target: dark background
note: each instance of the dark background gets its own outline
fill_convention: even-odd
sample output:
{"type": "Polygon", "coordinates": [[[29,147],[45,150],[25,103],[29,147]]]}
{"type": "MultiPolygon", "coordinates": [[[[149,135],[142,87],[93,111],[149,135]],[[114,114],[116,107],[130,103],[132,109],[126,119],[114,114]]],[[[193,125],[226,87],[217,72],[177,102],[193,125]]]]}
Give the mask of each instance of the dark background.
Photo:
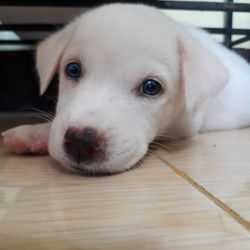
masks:
{"type": "Polygon", "coordinates": [[[35,67],[35,54],[34,50],[21,50],[19,51],[0,51],[0,111],[34,112],[36,108],[37,109],[50,111],[54,111],[55,102],[57,95],[58,84],[57,77],[55,77],[45,94],[42,96],[39,95],[39,82],[37,74],[35,67]]]}

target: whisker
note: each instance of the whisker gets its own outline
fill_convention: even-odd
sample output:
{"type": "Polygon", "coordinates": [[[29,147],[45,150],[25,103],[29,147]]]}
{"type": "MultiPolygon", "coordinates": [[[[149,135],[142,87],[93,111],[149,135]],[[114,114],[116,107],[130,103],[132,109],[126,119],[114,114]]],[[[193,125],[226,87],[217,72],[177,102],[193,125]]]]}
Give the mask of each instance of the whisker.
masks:
{"type": "Polygon", "coordinates": [[[53,96],[49,96],[45,94],[44,95],[47,99],[51,100],[56,104],[57,104],[57,100],[52,97],[53,96]]]}
{"type": "Polygon", "coordinates": [[[26,108],[23,110],[28,111],[26,110],[30,111],[32,110],[40,113],[33,113],[29,116],[35,118],[39,118],[46,121],[52,121],[54,118],[54,114],[51,114],[47,112],[41,110],[34,107],[30,107],[29,109],[26,108]]]}
{"type": "Polygon", "coordinates": [[[155,142],[155,141],[150,144],[153,146],[157,146],[161,148],[161,149],[165,149],[167,151],[174,152],[172,151],[174,150],[169,147],[161,143],[157,142],[155,142]]]}
{"type": "Polygon", "coordinates": [[[42,115],[36,114],[38,115],[32,115],[33,118],[38,118],[47,122],[51,122],[52,120],[49,118],[42,115]]]}
{"type": "Polygon", "coordinates": [[[161,135],[156,136],[156,141],[159,137],[160,140],[162,138],[167,140],[171,139],[169,140],[178,140],[178,137],[173,136],[165,134],[161,134],[161,135]]]}
{"type": "MultiPolygon", "coordinates": [[[[54,115],[48,112],[46,112],[37,108],[33,107],[30,108],[33,110],[39,112],[39,114],[46,118],[48,118],[50,121],[54,119],[54,115]]],[[[34,115],[36,115],[35,113],[34,115]]]]}
{"type": "Polygon", "coordinates": [[[162,150],[162,148],[158,146],[154,145],[150,145],[150,147],[152,150],[151,149],[152,154],[155,150],[162,150]]]}
{"type": "Polygon", "coordinates": [[[109,166],[105,163],[104,162],[104,166],[108,171],[111,176],[112,174],[112,172],[109,166]]]}
{"type": "Polygon", "coordinates": [[[157,149],[162,149],[159,147],[154,145],[150,145],[148,151],[150,153],[155,153],[153,152],[157,149]]]}

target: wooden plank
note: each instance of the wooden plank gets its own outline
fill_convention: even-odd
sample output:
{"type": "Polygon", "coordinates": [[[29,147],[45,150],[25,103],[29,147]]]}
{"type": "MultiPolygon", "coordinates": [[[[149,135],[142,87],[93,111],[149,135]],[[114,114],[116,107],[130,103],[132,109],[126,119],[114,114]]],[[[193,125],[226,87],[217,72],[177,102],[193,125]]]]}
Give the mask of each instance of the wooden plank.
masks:
{"type": "Polygon", "coordinates": [[[48,157],[17,156],[8,154],[1,144],[0,167],[0,249],[8,250],[17,249],[50,249],[110,249],[233,249],[249,249],[249,233],[243,227],[217,206],[179,176],[153,155],[147,157],[140,167],[119,175],[104,177],[86,177],[68,174],[57,170],[53,161],[48,157]]]}
{"type": "Polygon", "coordinates": [[[157,153],[166,160],[186,173],[187,175],[200,184],[208,191],[221,200],[231,208],[241,215],[250,224],[250,138],[250,129],[243,129],[241,130],[218,132],[205,134],[186,140],[175,142],[168,144],[168,147],[171,148],[171,152],[162,151],[157,153]]]}

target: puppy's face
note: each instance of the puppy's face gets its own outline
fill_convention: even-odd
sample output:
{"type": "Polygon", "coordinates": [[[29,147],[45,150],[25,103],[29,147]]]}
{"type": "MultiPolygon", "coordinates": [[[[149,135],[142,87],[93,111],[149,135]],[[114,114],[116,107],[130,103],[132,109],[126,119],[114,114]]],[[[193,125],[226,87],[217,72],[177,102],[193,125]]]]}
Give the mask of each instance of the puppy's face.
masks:
{"type": "Polygon", "coordinates": [[[53,158],[61,162],[64,167],[78,171],[93,173],[111,173],[120,172],[130,168],[138,162],[147,152],[149,143],[158,135],[164,131],[172,120],[180,103],[181,89],[179,85],[180,57],[177,48],[176,32],[173,23],[156,10],[148,7],[124,5],[110,5],[99,8],[84,15],[42,44],[38,50],[38,68],[42,80],[46,78],[47,83],[41,83],[46,85],[55,71],[59,72],[60,85],[56,116],[52,125],[49,142],[49,151],[53,158]],[[56,55],[50,61],[52,54],[56,55]],[[50,69],[46,69],[50,63],[50,69]],[[46,51],[46,58],[43,57],[46,51]]]}

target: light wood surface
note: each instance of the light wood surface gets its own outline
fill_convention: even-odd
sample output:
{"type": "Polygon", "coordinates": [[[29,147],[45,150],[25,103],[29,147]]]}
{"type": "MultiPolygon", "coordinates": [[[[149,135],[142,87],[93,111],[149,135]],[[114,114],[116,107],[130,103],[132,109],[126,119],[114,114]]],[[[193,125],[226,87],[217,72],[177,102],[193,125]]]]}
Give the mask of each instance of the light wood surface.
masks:
{"type": "Polygon", "coordinates": [[[166,145],[172,150],[157,150],[145,159],[141,166],[125,173],[107,177],[87,177],[72,175],[59,171],[55,167],[56,163],[48,157],[21,156],[11,155],[0,145],[0,250],[25,249],[48,250],[63,249],[139,249],[250,249],[250,232],[248,227],[250,219],[250,128],[245,130],[220,132],[201,135],[189,140],[174,142],[166,145]],[[213,199],[222,203],[217,204],[213,199]]]}
{"type": "Polygon", "coordinates": [[[180,169],[185,171],[191,178],[195,180],[207,190],[240,214],[245,220],[249,221],[249,230],[250,228],[250,129],[246,129],[244,130],[227,131],[216,133],[210,133],[198,136],[185,141],[180,141],[175,143],[171,143],[170,148],[171,148],[170,152],[160,152],[158,153],[161,157],[180,169]]]}

